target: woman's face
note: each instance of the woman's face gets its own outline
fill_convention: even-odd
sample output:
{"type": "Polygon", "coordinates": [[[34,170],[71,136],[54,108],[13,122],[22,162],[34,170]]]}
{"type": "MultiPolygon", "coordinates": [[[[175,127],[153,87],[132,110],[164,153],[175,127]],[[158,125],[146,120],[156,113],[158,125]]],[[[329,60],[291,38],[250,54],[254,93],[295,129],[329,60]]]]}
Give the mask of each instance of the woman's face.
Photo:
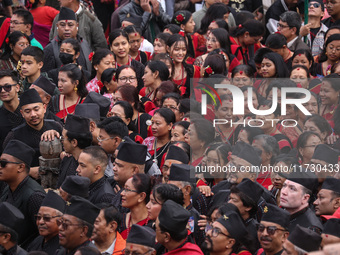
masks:
{"type": "Polygon", "coordinates": [[[30,46],[30,42],[24,37],[21,37],[16,43],[12,49],[13,55],[15,55],[20,56],[23,50],[28,47],[30,46]]]}
{"type": "MultiPolygon", "coordinates": [[[[245,115],[249,114],[250,113],[251,113],[248,106],[248,90],[247,90],[243,92],[244,96],[244,103],[245,115]]],[[[259,104],[258,103],[258,99],[256,94],[253,90],[252,95],[252,103],[254,108],[257,109],[259,104]]]]}
{"type": "Polygon", "coordinates": [[[330,83],[327,81],[323,81],[321,85],[320,91],[319,95],[320,95],[321,104],[324,105],[332,105],[337,103],[339,98],[339,92],[334,90],[330,83]]]}
{"type": "Polygon", "coordinates": [[[312,158],[313,154],[314,154],[315,148],[317,145],[322,144],[322,142],[318,136],[314,135],[310,135],[307,140],[305,145],[303,148],[299,148],[299,152],[303,158],[303,161],[309,163],[312,158]]]}
{"type": "Polygon", "coordinates": [[[165,94],[163,93],[165,92],[159,91],[158,90],[156,94],[153,102],[156,106],[157,107],[161,108],[159,107],[161,107],[162,98],[165,94]]]}
{"type": "Polygon", "coordinates": [[[307,67],[308,70],[311,66],[312,62],[309,62],[309,61],[305,55],[303,54],[299,54],[297,55],[296,55],[292,61],[292,66],[298,65],[302,65],[307,67]]]}
{"type": "Polygon", "coordinates": [[[158,38],[157,37],[154,41],[154,54],[165,53],[167,53],[166,49],[166,45],[164,41],[158,38]]]}
{"type": "Polygon", "coordinates": [[[169,77],[171,77],[172,71],[172,62],[171,64],[170,60],[166,59],[161,59],[160,61],[164,62],[166,65],[169,71],[169,77]]]}
{"type": "Polygon", "coordinates": [[[60,71],[58,77],[58,88],[61,94],[66,95],[72,94],[74,91],[74,89],[77,84],[73,82],[72,81],[68,76],[66,72],[60,71]]]}
{"type": "Polygon", "coordinates": [[[338,61],[340,57],[340,40],[334,40],[327,45],[326,50],[327,58],[332,61],[338,61]]]}
{"type": "Polygon", "coordinates": [[[305,123],[304,128],[303,127],[304,132],[307,131],[311,131],[317,133],[322,139],[322,141],[324,141],[327,135],[327,133],[325,132],[322,133],[321,131],[316,125],[313,121],[309,120],[308,119],[305,123]]]}
{"type": "MultiPolygon", "coordinates": [[[[285,178],[280,176],[278,173],[274,172],[272,172],[271,175],[271,180],[274,187],[278,189],[282,189],[283,183],[284,183],[286,179],[285,178]]],[[[288,165],[287,165],[283,162],[279,162],[275,164],[275,167],[277,167],[281,169],[285,169],[289,167],[288,165]]]]}
{"type": "Polygon", "coordinates": [[[155,200],[154,195],[152,192],[150,195],[150,200],[146,206],[146,207],[148,211],[148,216],[150,220],[156,220],[162,208],[162,205],[157,202],[159,200],[155,200]]]}
{"type": "Polygon", "coordinates": [[[114,68],[115,64],[115,60],[113,55],[111,54],[109,54],[101,60],[99,64],[94,66],[95,69],[98,75],[102,76],[100,75],[104,72],[103,71],[109,68],[114,68]]]}
{"type": "Polygon", "coordinates": [[[164,100],[162,107],[164,108],[168,108],[174,112],[176,118],[176,122],[181,120],[179,110],[179,106],[176,101],[172,98],[168,98],[164,100]]]}
{"type": "Polygon", "coordinates": [[[210,52],[221,47],[220,44],[217,39],[214,35],[213,33],[209,33],[209,34],[206,41],[207,52],[209,53],[210,52]]]}
{"type": "Polygon", "coordinates": [[[242,141],[246,143],[250,144],[249,140],[248,139],[248,135],[247,130],[246,132],[243,128],[239,133],[238,136],[238,140],[236,141],[242,141]]]}
{"type": "Polygon", "coordinates": [[[178,41],[180,42],[175,42],[170,48],[170,54],[169,52],[170,57],[175,61],[173,62],[181,63],[183,62],[185,57],[187,53],[187,51],[186,46],[184,41],[178,41]]]}
{"type": "Polygon", "coordinates": [[[233,85],[238,86],[236,87],[251,86],[253,85],[252,79],[245,74],[244,71],[240,71],[235,74],[233,80],[233,85]]]}
{"type": "Polygon", "coordinates": [[[304,103],[303,104],[304,107],[312,114],[318,114],[319,110],[317,99],[313,96],[311,96],[310,100],[308,102],[304,103]]]}
{"type": "Polygon", "coordinates": [[[244,44],[247,45],[253,45],[257,43],[261,40],[262,36],[248,36],[244,38],[244,44]]]}
{"type": "Polygon", "coordinates": [[[133,32],[128,35],[129,37],[130,50],[135,53],[138,52],[139,49],[142,41],[141,37],[142,36],[138,33],[133,32]]]}
{"type": "Polygon", "coordinates": [[[196,130],[196,128],[194,124],[190,124],[187,134],[185,136],[185,140],[190,146],[193,151],[195,151],[201,149],[203,146],[203,142],[199,140],[196,130]]]}
{"type": "Polygon", "coordinates": [[[195,23],[192,16],[191,16],[187,23],[184,25],[184,29],[185,33],[192,33],[194,32],[195,24],[195,23]]]}
{"type": "Polygon", "coordinates": [[[127,125],[129,124],[131,120],[130,118],[126,118],[125,111],[124,113],[124,108],[120,105],[114,105],[112,109],[111,110],[112,116],[116,116],[122,119],[125,124],[127,125]]]}
{"type": "Polygon", "coordinates": [[[233,101],[228,99],[229,100],[224,100],[222,101],[222,105],[218,108],[216,112],[215,111],[216,118],[221,119],[226,119],[228,122],[237,117],[235,116],[233,116],[233,101]]]}
{"type": "Polygon", "coordinates": [[[130,45],[126,37],[125,37],[121,35],[116,38],[115,39],[112,43],[111,46],[111,50],[115,55],[118,58],[125,58],[128,54],[130,49],[130,45]]]}
{"type": "Polygon", "coordinates": [[[209,35],[213,29],[215,29],[219,28],[218,24],[214,21],[212,21],[208,27],[207,33],[208,37],[209,35]]]}
{"type": "Polygon", "coordinates": [[[334,73],[338,74],[339,76],[340,74],[340,65],[337,65],[334,71],[334,73]]]}
{"type": "MultiPolygon", "coordinates": [[[[220,158],[217,151],[215,150],[210,150],[206,156],[206,166],[209,167],[215,167],[216,170],[218,168],[216,167],[220,167],[224,166],[224,162],[220,162],[220,158]]],[[[221,177],[221,173],[220,173],[217,171],[211,171],[210,174],[213,178],[221,177]]]]}
{"type": "Polygon", "coordinates": [[[113,101],[115,102],[119,101],[123,101],[125,99],[123,99],[121,94],[119,90],[117,90],[114,95],[113,101]]]}
{"type": "Polygon", "coordinates": [[[296,69],[292,70],[290,77],[290,79],[296,83],[296,84],[300,84],[303,88],[308,89],[309,84],[307,74],[305,70],[301,68],[294,68],[296,69]]]}
{"type": "Polygon", "coordinates": [[[174,142],[181,141],[185,142],[185,135],[186,131],[183,126],[177,125],[175,127],[174,125],[171,131],[171,142],[174,142]]]}
{"type": "Polygon", "coordinates": [[[136,74],[134,70],[130,68],[126,67],[128,68],[124,68],[120,73],[118,79],[118,87],[125,85],[131,85],[135,87],[137,87],[138,84],[136,74]]]}
{"type": "Polygon", "coordinates": [[[267,58],[265,58],[262,60],[261,67],[261,71],[262,75],[264,78],[268,78],[275,77],[276,73],[276,69],[275,65],[272,61],[267,58]]]}
{"type": "Polygon", "coordinates": [[[133,184],[132,181],[132,177],[125,182],[124,189],[121,193],[121,203],[122,207],[129,208],[131,208],[139,204],[140,202],[137,200],[140,199],[141,194],[137,194],[139,193],[135,192],[136,188],[133,184]]]}
{"type": "Polygon", "coordinates": [[[157,78],[156,75],[157,77],[156,73],[153,73],[149,67],[150,66],[146,66],[146,68],[145,68],[143,77],[142,77],[144,84],[145,87],[149,87],[153,85],[155,82],[157,78]]]}
{"type": "Polygon", "coordinates": [[[152,123],[151,128],[153,136],[158,137],[163,137],[169,135],[169,133],[172,127],[172,123],[168,124],[167,123],[163,117],[158,113],[157,113],[153,116],[152,121],[152,123]]]}
{"type": "Polygon", "coordinates": [[[60,51],[61,53],[65,53],[72,54],[74,59],[75,61],[78,56],[75,56],[75,51],[72,44],[70,43],[62,43],[60,47],[60,51]]]}
{"type": "MultiPolygon", "coordinates": [[[[256,124],[255,125],[259,127],[265,132],[274,128],[272,127],[275,126],[277,122],[277,120],[276,121],[273,119],[277,119],[275,116],[273,112],[272,114],[266,115],[256,115],[256,119],[258,120],[262,120],[262,122],[260,121],[255,121],[256,124]],[[262,124],[263,121],[263,126],[262,124]]],[[[266,105],[262,105],[257,109],[262,110],[267,110],[270,108],[266,105]]]]}

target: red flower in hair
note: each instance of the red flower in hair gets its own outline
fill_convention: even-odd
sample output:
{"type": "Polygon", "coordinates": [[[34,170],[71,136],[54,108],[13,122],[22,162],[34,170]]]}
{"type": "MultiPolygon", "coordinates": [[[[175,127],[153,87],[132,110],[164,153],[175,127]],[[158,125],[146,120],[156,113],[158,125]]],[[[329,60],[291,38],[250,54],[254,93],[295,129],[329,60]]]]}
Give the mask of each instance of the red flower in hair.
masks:
{"type": "Polygon", "coordinates": [[[185,32],[182,30],[180,30],[179,34],[184,37],[185,37],[185,32]]]}
{"type": "Polygon", "coordinates": [[[92,57],[93,59],[94,52],[91,52],[88,57],[90,62],[92,62],[92,57]]]}
{"type": "Polygon", "coordinates": [[[176,23],[182,23],[180,22],[184,21],[184,16],[182,14],[178,14],[176,17],[176,23]]]}
{"type": "Polygon", "coordinates": [[[214,72],[212,68],[208,65],[205,69],[205,72],[210,75],[213,74],[214,74],[214,72]]]}
{"type": "Polygon", "coordinates": [[[5,44],[9,44],[9,38],[6,38],[5,42],[7,43],[5,44]]]}
{"type": "Polygon", "coordinates": [[[242,24],[240,24],[239,23],[238,28],[243,28],[242,24]]]}

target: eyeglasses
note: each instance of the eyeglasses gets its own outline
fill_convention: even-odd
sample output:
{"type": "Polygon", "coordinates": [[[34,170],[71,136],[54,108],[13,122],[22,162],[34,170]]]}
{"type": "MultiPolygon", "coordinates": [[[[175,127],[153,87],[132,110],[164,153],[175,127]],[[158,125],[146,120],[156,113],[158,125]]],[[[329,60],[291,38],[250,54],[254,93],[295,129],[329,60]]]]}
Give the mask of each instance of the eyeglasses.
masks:
{"type": "Polygon", "coordinates": [[[148,252],[142,253],[135,251],[131,251],[127,249],[125,249],[122,251],[124,255],[144,255],[150,252],[151,250],[146,251],[148,252]]]}
{"type": "Polygon", "coordinates": [[[9,21],[9,23],[14,25],[25,24],[25,22],[11,21],[9,21]]]}
{"type": "Polygon", "coordinates": [[[318,8],[322,5],[319,3],[309,3],[308,6],[308,8],[311,8],[312,5],[314,8],[318,8]]]}
{"type": "Polygon", "coordinates": [[[59,219],[57,220],[56,221],[56,222],[58,226],[63,226],[61,227],[65,230],[67,230],[69,226],[81,226],[84,224],[78,224],[68,223],[63,220],[64,219],[59,219]]]}
{"type": "Polygon", "coordinates": [[[167,108],[173,111],[178,110],[178,108],[174,106],[163,105],[162,108],[167,108]]]}
{"type": "Polygon", "coordinates": [[[131,82],[132,82],[137,79],[136,78],[135,76],[129,76],[131,77],[122,76],[124,77],[120,77],[119,80],[123,82],[127,82],[129,80],[131,82]]]}
{"type": "Polygon", "coordinates": [[[127,193],[131,192],[140,193],[136,190],[129,189],[127,188],[123,188],[122,191],[123,193],[123,191],[127,193]]]}
{"type": "Polygon", "coordinates": [[[270,235],[274,235],[276,231],[287,231],[284,229],[280,229],[275,226],[270,226],[266,227],[262,224],[257,224],[257,231],[261,233],[264,232],[265,228],[266,229],[268,234],[270,235]]]}
{"type": "Polygon", "coordinates": [[[103,139],[98,136],[97,138],[98,142],[102,142],[107,140],[115,138],[116,137],[111,137],[105,138],[103,139]]]}
{"type": "Polygon", "coordinates": [[[0,160],[0,164],[1,168],[5,168],[8,163],[17,164],[23,164],[20,162],[13,162],[4,160],[0,160]]]}
{"type": "Polygon", "coordinates": [[[277,25],[278,29],[279,27],[282,28],[290,28],[290,26],[286,25],[285,25],[278,23],[277,25]]]}
{"type": "Polygon", "coordinates": [[[221,234],[227,237],[232,238],[232,237],[222,232],[221,229],[217,228],[212,228],[211,231],[212,231],[211,234],[212,237],[216,237],[220,234],[221,234]]]}
{"type": "Polygon", "coordinates": [[[51,220],[51,219],[59,217],[62,217],[60,216],[48,216],[34,215],[36,221],[40,221],[42,218],[44,222],[50,222],[51,220]]]}
{"type": "Polygon", "coordinates": [[[7,84],[3,86],[0,86],[0,91],[1,93],[3,88],[5,92],[10,92],[12,87],[18,85],[16,84],[7,84]]]}

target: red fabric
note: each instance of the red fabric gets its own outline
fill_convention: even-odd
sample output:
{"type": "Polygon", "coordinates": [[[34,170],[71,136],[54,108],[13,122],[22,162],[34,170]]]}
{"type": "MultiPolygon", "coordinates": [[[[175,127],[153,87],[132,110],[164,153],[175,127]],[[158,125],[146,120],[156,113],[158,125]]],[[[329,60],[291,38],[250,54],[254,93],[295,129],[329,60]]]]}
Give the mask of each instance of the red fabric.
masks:
{"type": "Polygon", "coordinates": [[[194,255],[203,255],[203,253],[199,247],[195,244],[193,244],[189,242],[188,242],[185,244],[180,248],[164,253],[164,255],[169,255],[173,254],[180,255],[189,255],[187,254],[194,255]]]}
{"type": "Polygon", "coordinates": [[[40,24],[36,22],[34,22],[33,30],[31,31],[34,33],[34,37],[44,48],[49,42],[49,33],[51,29],[51,25],[48,25],[40,24]]]}
{"type": "Polygon", "coordinates": [[[142,97],[145,97],[146,95],[146,87],[144,87],[139,91],[139,95],[142,97]]]}
{"type": "MultiPolygon", "coordinates": [[[[66,109],[60,110],[57,114],[56,112],[56,116],[57,116],[62,119],[64,119],[67,115],[68,114],[73,114],[75,110],[77,104],[75,104],[67,108],[67,112],[66,109]]],[[[82,104],[85,99],[85,98],[80,102],[78,103],[81,104],[82,104]]]]}
{"type": "Polygon", "coordinates": [[[135,138],[135,142],[141,144],[143,143],[143,139],[140,135],[136,135],[135,138]]]}
{"type": "Polygon", "coordinates": [[[35,22],[40,24],[45,25],[52,26],[53,22],[54,19],[59,12],[59,11],[52,7],[48,6],[44,6],[42,7],[38,7],[34,9],[30,10],[35,22]]]}
{"type": "Polygon", "coordinates": [[[201,179],[199,179],[196,184],[196,187],[203,186],[207,186],[207,184],[201,179]]]}
{"type": "MultiPolygon", "coordinates": [[[[243,52],[244,55],[246,50],[246,49],[242,47],[242,51],[242,53],[239,50],[237,56],[235,54],[238,48],[241,47],[234,38],[230,36],[230,41],[231,45],[230,46],[232,54],[236,56],[239,61],[243,61],[243,56],[242,58],[242,54],[243,52]]],[[[259,43],[255,44],[254,45],[254,55],[258,49],[262,48],[261,44],[259,43]]],[[[248,57],[249,60],[249,51],[247,51],[248,57]]],[[[245,64],[247,63],[242,63],[245,64]]]]}
{"type": "Polygon", "coordinates": [[[152,110],[156,108],[156,106],[153,102],[149,101],[148,101],[144,104],[145,110],[145,112],[148,113],[152,110]]]}
{"type": "Polygon", "coordinates": [[[227,71],[232,72],[235,67],[239,65],[240,65],[240,64],[239,60],[235,57],[231,62],[229,66],[229,70],[227,71]]]}
{"type": "Polygon", "coordinates": [[[255,180],[260,184],[265,188],[268,189],[269,186],[272,185],[272,180],[271,182],[270,174],[267,172],[263,173],[259,173],[258,178],[255,180]]]}
{"type": "Polygon", "coordinates": [[[11,18],[6,18],[3,22],[1,27],[0,30],[0,45],[2,45],[7,35],[8,30],[9,30],[10,25],[9,21],[10,23],[11,18]]]}
{"type": "MultiPolygon", "coordinates": [[[[126,240],[128,236],[128,232],[130,231],[131,227],[130,227],[126,229],[121,232],[121,235],[124,240],[126,240]]],[[[149,219],[148,216],[147,218],[137,223],[137,225],[144,226],[148,223],[149,219]]]]}

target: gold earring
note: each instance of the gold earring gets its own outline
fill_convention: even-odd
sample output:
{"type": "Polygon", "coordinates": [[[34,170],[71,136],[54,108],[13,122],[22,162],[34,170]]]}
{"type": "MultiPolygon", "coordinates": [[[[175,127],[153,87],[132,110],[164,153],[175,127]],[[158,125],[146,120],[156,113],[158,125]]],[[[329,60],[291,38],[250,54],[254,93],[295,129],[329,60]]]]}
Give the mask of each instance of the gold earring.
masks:
{"type": "Polygon", "coordinates": [[[77,92],[78,90],[78,88],[76,87],[74,87],[74,91],[77,92]]]}

